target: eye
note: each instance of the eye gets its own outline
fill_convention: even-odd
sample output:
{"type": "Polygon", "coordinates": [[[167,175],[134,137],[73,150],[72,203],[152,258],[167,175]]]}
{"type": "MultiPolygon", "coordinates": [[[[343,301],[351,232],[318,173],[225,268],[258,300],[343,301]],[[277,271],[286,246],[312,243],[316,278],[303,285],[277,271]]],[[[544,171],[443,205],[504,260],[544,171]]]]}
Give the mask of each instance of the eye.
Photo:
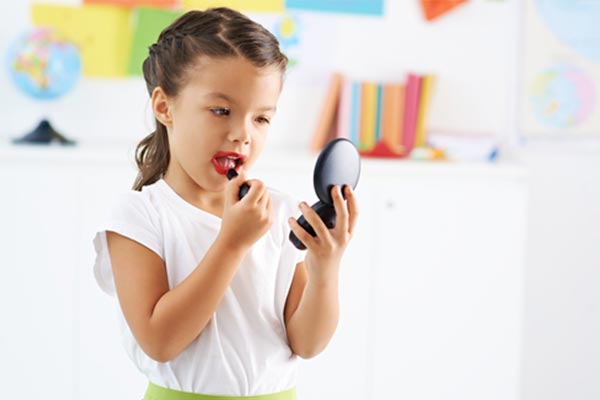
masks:
{"type": "Polygon", "coordinates": [[[261,124],[270,124],[270,120],[268,118],[264,117],[259,117],[255,120],[261,124]]]}
{"type": "Polygon", "coordinates": [[[226,108],[211,108],[210,111],[214,114],[218,116],[226,116],[230,114],[230,110],[226,108]]]}

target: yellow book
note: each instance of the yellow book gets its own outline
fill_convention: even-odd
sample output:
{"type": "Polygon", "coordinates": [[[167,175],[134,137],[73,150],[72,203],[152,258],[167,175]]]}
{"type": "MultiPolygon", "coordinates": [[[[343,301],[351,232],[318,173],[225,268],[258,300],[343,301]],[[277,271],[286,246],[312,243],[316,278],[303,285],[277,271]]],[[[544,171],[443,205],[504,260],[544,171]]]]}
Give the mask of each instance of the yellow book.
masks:
{"type": "Polygon", "coordinates": [[[427,74],[423,76],[421,87],[421,90],[416,128],[415,147],[424,147],[426,144],[426,119],[430,101],[432,89],[435,79],[434,75],[427,74]]]}
{"type": "Polygon", "coordinates": [[[367,151],[375,147],[376,136],[377,100],[377,84],[372,82],[362,82],[361,117],[361,122],[359,138],[359,150],[367,151]]]}

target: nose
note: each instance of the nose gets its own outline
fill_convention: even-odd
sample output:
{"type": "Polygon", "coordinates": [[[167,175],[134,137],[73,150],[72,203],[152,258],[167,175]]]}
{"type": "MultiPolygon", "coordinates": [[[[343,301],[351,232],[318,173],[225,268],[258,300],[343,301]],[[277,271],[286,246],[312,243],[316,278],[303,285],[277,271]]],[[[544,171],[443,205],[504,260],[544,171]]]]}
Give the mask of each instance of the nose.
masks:
{"type": "Polygon", "coordinates": [[[250,130],[251,132],[251,127],[248,126],[245,121],[241,121],[232,127],[229,134],[229,139],[233,142],[238,142],[242,144],[249,144],[251,137],[250,130]]]}

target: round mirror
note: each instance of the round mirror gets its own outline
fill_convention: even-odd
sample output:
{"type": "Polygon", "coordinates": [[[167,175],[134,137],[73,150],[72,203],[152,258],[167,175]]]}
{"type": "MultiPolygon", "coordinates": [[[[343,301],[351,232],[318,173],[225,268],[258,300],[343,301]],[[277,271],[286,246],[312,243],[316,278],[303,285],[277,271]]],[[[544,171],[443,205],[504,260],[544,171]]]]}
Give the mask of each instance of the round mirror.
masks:
{"type": "Polygon", "coordinates": [[[360,155],[357,149],[349,140],[343,138],[339,138],[332,141],[325,146],[318,157],[315,167],[313,180],[316,193],[319,199],[323,202],[329,205],[334,205],[330,193],[332,186],[337,185],[341,187],[348,185],[354,190],[358,182],[361,168],[360,155]]]}

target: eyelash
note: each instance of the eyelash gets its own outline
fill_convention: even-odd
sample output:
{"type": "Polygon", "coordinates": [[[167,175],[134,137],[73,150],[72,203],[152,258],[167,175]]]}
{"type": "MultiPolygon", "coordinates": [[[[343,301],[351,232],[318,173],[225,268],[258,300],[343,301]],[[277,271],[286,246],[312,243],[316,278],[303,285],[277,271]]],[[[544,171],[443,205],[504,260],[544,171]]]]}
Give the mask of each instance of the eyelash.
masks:
{"type": "Polygon", "coordinates": [[[213,108],[209,110],[214,114],[218,116],[225,116],[229,115],[230,111],[229,109],[225,108],[213,108]],[[220,113],[223,112],[225,113],[220,113]]]}
{"type": "MultiPolygon", "coordinates": [[[[230,110],[226,108],[213,108],[209,110],[214,114],[220,117],[221,116],[227,116],[230,114],[230,110]]],[[[270,124],[270,120],[268,118],[264,117],[258,117],[257,120],[262,124],[270,124]]]]}

